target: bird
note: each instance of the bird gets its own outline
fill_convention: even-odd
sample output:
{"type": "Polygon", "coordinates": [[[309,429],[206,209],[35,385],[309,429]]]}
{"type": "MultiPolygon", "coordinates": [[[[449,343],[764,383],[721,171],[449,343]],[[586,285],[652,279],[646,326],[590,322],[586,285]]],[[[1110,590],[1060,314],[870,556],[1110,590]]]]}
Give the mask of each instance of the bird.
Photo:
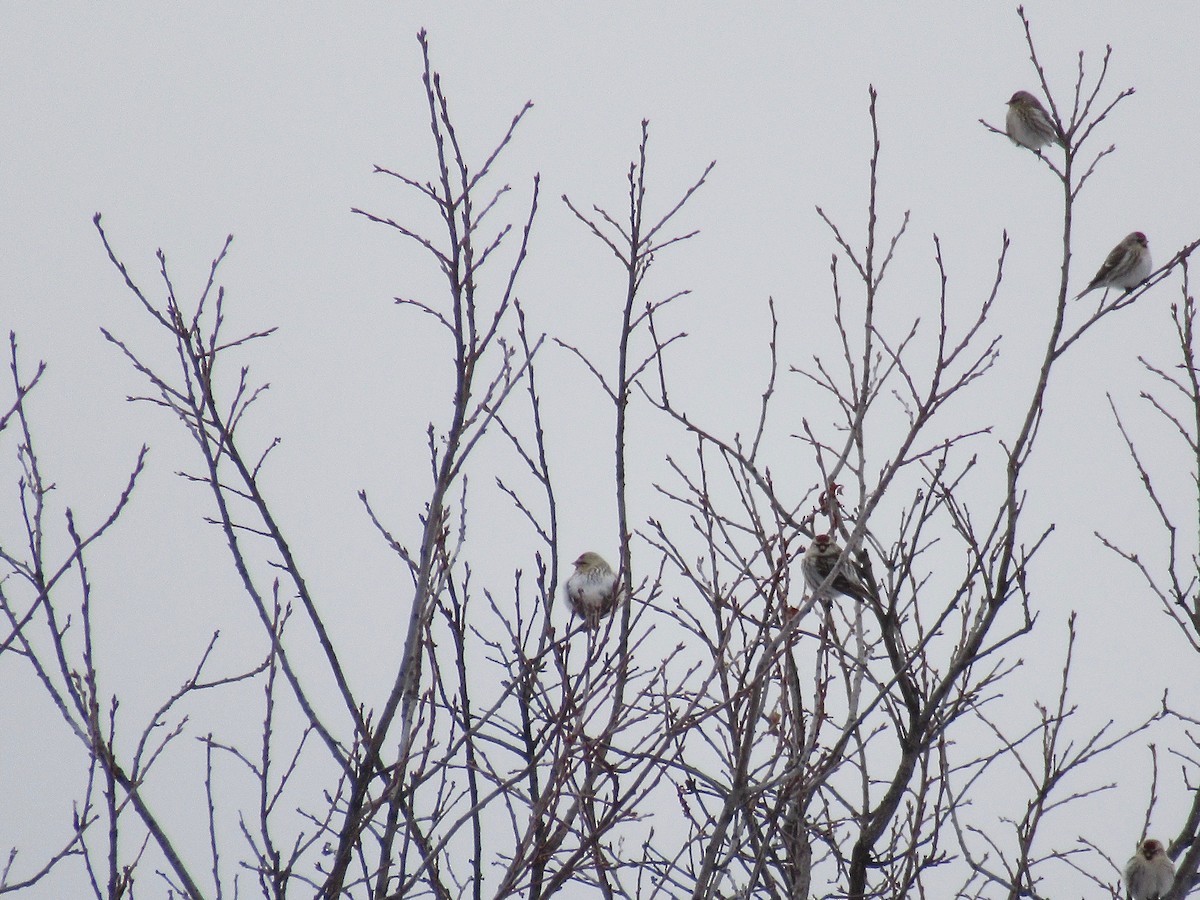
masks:
{"type": "Polygon", "coordinates": [[[1152,270],[1152,259],[1145,234],[1139,231],[1135,231],[1126,236],[1109,254],[1089,284],[1075,299],[1079,299],[1092,290],[1099,288],[1119,287],[1128,292],[1145,280],[1152,270]]]}
{"type": "Polygon", "coordinates": [[[1008,111],[1006,117],[1006,132],[1014,144],[1036,151],[1049,143],[1062,143],[1058,129],[1042,104],[1035,96],[1025,90],[1018,90],[1008,102],[1008,111]]]}
{"type": "Polygon", "coordinates": [[[605,560],[595,552],[588,551],[581,554],[574,562],[575,572],[566,580],[565,589],[567,598],[575,614],[582,618],[588,630],[594,630],[598,628],[602,619],[616,608],[619,598],[617,575],[605,560]]]}
{"type": "Polygon", "coordinates": [[[1175,869],[1161,842],[1154,839],[1147,839],[1141,845],[1138,851],[1128,862],[1124,870],[1124,877],[1130,896],[1135,900],[1157,900],[1168,893],[1174,883],[1175,869]]]}
{"type": "MultiPolygon", "coordinates": [[[[811,590],[816,591],[825,581],[844,551],[829,534],[817,534],[805,552],[802,561],[802,569],[807,583],[811,590]]],[[[851,571],[848,561],[827,586],[832,590],[863,602],[867,601],[871,595],[851,571]]]]}

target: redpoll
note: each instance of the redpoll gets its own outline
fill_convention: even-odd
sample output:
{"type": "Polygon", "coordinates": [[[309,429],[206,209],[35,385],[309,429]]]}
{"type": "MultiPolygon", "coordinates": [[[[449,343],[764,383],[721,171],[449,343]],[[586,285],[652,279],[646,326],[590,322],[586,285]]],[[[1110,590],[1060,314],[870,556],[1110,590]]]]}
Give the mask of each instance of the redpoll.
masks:
{"type": "Polygon", "coordinates": [[[1162,843],[1153,839],[1147,839],[1141,845],[1138,852],[1128,862],[1123,873],[1129,893],[1134,900],[1157,900],[1168,893],[1173,884],[1175,875],[1174,865],[1167,855],[1162,843]]]}
{"type": "Polygon", "coordinates": [[[1141,232],[1132,232],[1111,251],[1089,285],[1075,298],[1078,299],[1094,289],[1114,287],[1124,288],[1128,292],[1146,279],[1152,270],[1152,260],[1146,236],[1141,232]]]}
{"type": "Polygon", "coordinates": [[[575,613],[584,619],[587,629],[593,630],[599,627],[601,619],[613,611],[618,601],[618,578],[607,562],[597,554],[589,551],[582,554],[574,563],[575,571],[567,580],[565,585],[566,595],[575,613]]]}
{"type": "MultiPolygon", "coordinates": [[[[828,534],[820,534],[815,536],[805,553],[802,562],[802,569],[808,586],[815,591],[823,584],[842,555],[842,548],[828,534]]],[[[838,573],[826,588],[865,602],[871,595],[851,571],[851,561],[847,559],[838,573]]]]}
{"type": "Polygon", "coordinates": [[[1041,102],[1029,92],[1021,90],[1016,92],[1008,102],[1008,111],[1006,117],[1006,133],[1014,143],[1035,151],[1048,144],[1061,141],[1058,130],[1041,102]]]}

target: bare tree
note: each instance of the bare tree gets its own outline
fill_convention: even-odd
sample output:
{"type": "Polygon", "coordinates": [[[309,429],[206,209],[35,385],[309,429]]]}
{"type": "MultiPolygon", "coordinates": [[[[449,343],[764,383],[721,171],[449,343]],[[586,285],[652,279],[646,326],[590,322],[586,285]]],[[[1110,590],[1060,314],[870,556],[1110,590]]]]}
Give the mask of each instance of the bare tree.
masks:
{"type": "MultiPolygon", "coordinates": [[[[1197,466],[1183,484],[1182,472],[1157,472],[1138,447],[1142,444],[1121,415],[1117,399],[1108,395],[1113,414],[1144,493],[1161,527],[1157,547],[1148,541],[1130,549],[1097,531],[1097,539],[1137,570],[1149,593],[1177,628],[1185,651],[1200,652],[1200,540],[1193,527],[1184,523],[1200,511],[1200,378],[1197,373],[1196,300],[1191,294],[1187,260],[1183,260],[1179,302],[1171,304],[1170,313],[1177,340],[1177,355],[1171,363],[1144,357],[1138,357],[1158,385],[1158,390],[1144,390],[1139,394],[1197,466]],[[1191,515],[1181,499],[1191,497],[1191,515]],[[1165,559],[1164,564],[1147,561],[1156,558],[1165,559]]],[[[1183,746],[1170,746],[1169,756],[1178,763],[1180,784],[1172,789],[1185,792],[1192,798],[1184,820],[1172,826],[1178,830],[1166,840],[1168,855],[1176,862],[1176,884],[1164,900],[1181,900],[1197,884],[1200,865],[1200,766],[1197,750],[1200,746],[1200,716],[1187,697],[1181,705],[1164,691],[1162,715],[1182,726],[1183,746]]],[[[1131,836],[1143,840],[1158,801],[1159,771],[1155,746],[1151,745],[1154,763],[1151,789],[1141,835],[1131,836]]]]}
{"type": "MultiPolygon", "coordinates": [[[[412,217],[353,211],[397,233],[446,279],[440,300],[397,298],[400,314],[420,314],[448,345],[446,371],[428,374],[428,389],[445,391],[445,419],[427,426],[428,494],[415,516],[382,507],[361,491],[364,514],[407,575],[395,667],[382,702],[347,673],[332,600],[312,590],[262,475],[278,438],[263,445],[246,434],[267,386],[240,360],[274,329],[228,335],[220,271],[231,237],[213,261],[208,280],[193,302],[177,292],[163,251],[158,254],[160,287],[138,284],[96,215],[96,227],[112,262],[162,343],[149,348],[103,333],[147,382],[138,400],[168,411],[195,441],[185,478],[204,490],[243,597],[262,627],[261,655],[238,671],[212,673],[213,633],[190,675],[143,724],[129,726],[94,654],[88,556],[135,495],[144,449],[109,515],[85,529],[62,510],[67,554],[53,557],[46,539],[58,526],[47,504],[52,484],[36,453],[30,408],[41,370],[25,375],[11,346],[13,396],[0,430],[17,434],[19,549],[1,547],[0,606],[9,625],[0,652],[21,656],[82,746],[88,783],[61,846],[18,869],[12,854],[0,892],[22,890],[75,860],[92,895],[114,899],[133,895],[147,864],[158,870],[170,896],[215,897],[1041,897],[1056,868],[1115,893],[1092,861],[1112,857],[1082,833],[1078,845],[1047,845],[1045,820],[1108,788],[1103,756],[1169,717],[1185,724],[1190,748],[1177,750],[1196,799],[1172,845],[1183,898],[1197,871],[1196,712],[1166,704],[1140,720],[1078,730],[1071,671],[1076,618],[1043,622],[1028,577],[1054,527],[1029,521],[1030,467],[1062,359],[1097,327],[1183,271],[1182,302],[1174,309],[1184,375],[1146,363],[1184,398],[1184,412],[1147,394],[1200,460],[1200,381],[1193,358],[1188,243],[1140,285],[1093,307],[1071,303],[1069,284],[1075,202],[1112,148],[1090,149],[1120,103],[1132,93],[1106,87],[1111,48],[1093,74],[1081,57],[1069,100],[1052,91],[1021,13],[1032,62],[1061,138],[1062,154],[1035,152],[1062,186],[1062,258],[1040,362],[1013,423],[960,428],[956,414],[995,378],[1009,239],[999,236],[989,287],[966,313],[950,306],[950,281],[938,236],[913,251],[907,212],[890,230],[879,221],[880,97],[872,86],[867,105],[872,137],[864,233],[857,235],[818,206],[831,248],[828,342],[807,363],[788,363],[793,344],[769,299],[768,368],[751,433],[731,432],[680,402],[672,356],[683,346],[687,287],[661,285],[651,269],[670,250],[699,233],[685,222],[714,164],[662,207],[649,200],[650,130],[645,121],[620,211],[562,197],[584,231],[616,259],[624,293],[610,305],[620,323],[611,356],[589,354],[571,334],[548,339],[518,299],[540,205],[540,179],[533,176],[518,215],[505,218],[513,191],[498,175],[528,103],[478,160],[468,157],[424,31],[420,35],[433,164],[426,176],[376,167],[426,204],[440,225],[436,233],[408,225],[412,217]],[[612,501],[619,549],[616,613],[594,625],[555,610],[563,580],[552,435],[541,400],[546,367],[569,365],[593,379],[612,414],[612,501]],[[695,451],[654,488],[657,507],[647,522],[632,521],[630,456],[648,452],[629,414],[636,404],[656,412],[695,451]],[[475,569],[480,483],[504,496],[525,528],[525,552],[507,582],[488,582],[475,569]],[[144,789],[186,734],[204,749],[204,792],[183,817],[153,809],[144,789]],[[1051,693],[1023,707],[1005,688],[1020,664],[1017,649],[1034,630],[1066,635],[1061,679],[1051,693]],[[261,689],[261,726],[252,742],[226,737],[219,721],[192,720],[197,695],[232,696],[235,684],[261,689]],[[938,276],[927,285],[895,285],[889,274],[899,253],[929,253],[938,276]],[[1011,807],[977,803],[999,770],[1018,772],[1027,791],[1011,807]],[[221,782],[248,775],[255,792],[234,802],[236,833],[227,824],[221,782]],[[806,571],[806,546],[842,548],[829,572],[806,571]],[[897,290],[909,296],[908,321],[880,315],[880,302],[897,290]],[[808,398],[805,415],[779,401],[784,381],[808,398]]],[[[1159,511],[1169,545],[1166,573],[1105,541],[1139,569],[1194,650],[1199,647],[1195,535],[1177,525],[1122,423],[1147,495],[1159,511]]]]}

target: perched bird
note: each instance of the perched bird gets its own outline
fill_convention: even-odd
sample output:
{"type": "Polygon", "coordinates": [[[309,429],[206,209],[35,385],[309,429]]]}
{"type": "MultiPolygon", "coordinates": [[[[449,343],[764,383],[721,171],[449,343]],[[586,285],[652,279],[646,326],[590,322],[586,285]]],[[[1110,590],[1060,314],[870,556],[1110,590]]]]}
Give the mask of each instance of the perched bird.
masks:
{"type": "MultiPolygon", "coordinates": [[[[802,562],[802,569],[808,586],[815,591],[827,578],[842,554],[842,548],[827,534],[818,534],[813,540],[805,552],[802,562]]],[[[851,571],[851,562],[847,560],[829,586],[832,590],[863,602],[867,601],[871,595],[851,571]]]]}
{"type": "Polygon", "coordinates": [[[1128,861],[1124,871],[1124,877],[1130,896],[1135,900],[1155,900],[1167,894],[1174,881],[1175,869],[1161,842],[1153,839],[1147,839],[1141,845],[1138,852],[1128,861]]]}
{"type": "Polygon", "coordinates": [[[1111,251],[1090,283],[1075,299],[1079,299],[1090,291],[1099,288],[1119,287],[1128,292],[1145,280],[1152,270],[1152,260],[1146,236],[1141,232],[1132,232],[1111,251]]]}
{"type": "Polygon", "coordinates": [[[1008,111],[1006,117],[1006,133],[1015,144],[1036,151],[1049,143],[1062,143],[1058,130],[1046,110],[1038,99],[1029,92],[1022,90],[1016,92],[1008,102],[1008,111]]]}
{"type": "Polygon", "coordinates": [[[589,551],[582,554],[574,561],[575,571],[567,580],[565,585],[566,595],[575,614],[584,619],[586,627],[591,630],[598,628],[601,620],[613,611],[618,602],[618,580],[615,572],[599,554],[589,551]]]}

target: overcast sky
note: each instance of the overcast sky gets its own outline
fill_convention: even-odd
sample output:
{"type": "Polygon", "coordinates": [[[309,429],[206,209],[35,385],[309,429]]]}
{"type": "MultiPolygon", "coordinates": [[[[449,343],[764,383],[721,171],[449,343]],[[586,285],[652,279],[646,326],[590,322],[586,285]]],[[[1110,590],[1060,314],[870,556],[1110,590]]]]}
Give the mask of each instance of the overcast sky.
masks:
{"type": "MultiPolygon", "coordinates": [[[[996,321],[1010,339],[984,414],[1011,431],[1039,347],[1023,339],[1050,323],[1061,221],[1057,183],[1031,154],[984,130],[979,117],[1002,126],[1007,98],[1018,88],[1038,89],[1014,5],[996,3],[715,5],[689,3],[527,4],[141,3],[0,5],[0,327],[17,332],[27,367],[44,358],[50,369],[32,404],[42,452],[63,503],[94,523],[122,487],[139,445],[153,446],[145,485],[96,568],[108,596],[108,652],[127,664],[113,670],[110,688],[133,690],[149,676],[176,684],[213,621],[235,622],[227,659],[239,659],[235,623],[254,628],[232,588],[218,534],[200,523],[208,498],[172,475],[192,461],[186,435],[160,411],[123,402],[141,384],[100,332],[101,325],[149,349],[155,336],[107,260],[91,220],[97,211],[136,279],[157,291],[155,249],[165,250],[180,295],[194,297],[227,233],[236,236],[223,276],[233,330],[280,329],[247,357],[271,388],[252,427],[284,438],[268,483],[320,594],[345,605],[342,639],[364,639],[350,622],[400,570],[365,521],[354,492],[365,487],[396,520],[412,526],[426,490],[425,423],[445,407],[444,348],[415,313],[394,307],[393,296],[435,296],[437,275],[411,244],[349,212],[354,207],[421,223],[429,214],[373,164],[428,178],[432,161],[416,31],[425,27],[468,153],[488,151],[526,99],[535,104],[500,168],[513,190],[504,214],[521,220],[535,173],[542,175],[542,206],[520,295],[534,327],[602,355],[617,330],[623,275],[557,198],[620,209],[642,118],[650,119],[650,201],[661,209],[716,159],[717,168],[680,223],[703,233],[656,264],[653,293],[692,290],[677,322],[691,337],[676,353],[682,402],[724,434],[750,428],[763,379],[768,296],[779,304],[784,362],[801,363],[822,349],[830,300],[828,262],[836,247],[813,209],[817,205],[861,240],[865,217],[868,85],[878,88],[882,143],[880,226],[891,231],[909,209],[913,218],[885,298],[901,314],[917,292],[933,297],[932,235],[940,236],[953,294],[976,300],[989,287],[1003,229],[1014,241],[996,321]]],[[[1134,542],[1153,525],[1112,423],[1104,393],[1132,411],[1148,381],[1135,362],[1140,353],[1169,365],[1167,307],[1179,297],[1176,280],[1092,336],[1088,349],[1069,359],[1052,393],[1035,472],[1033,516],[1058,528],[1035,584],[1047,623],[1020,655],[1058,659],[1066,613],[1080,610],[1082,699],[1089,721],[1143,716],[1166,686],[1195,690],[1200,664],[1125,568],[1095,543],[1094,529],[1134,542]]],[[[1036,43],[1060,102],[1068,102],[1079,50],[1094,75],[1107,43],[1114,49],[1105,96],[1135,86],[1094,146],[1116,143],[1077,206],[1074,283],[1080,290],[1110,248],[1130,230],[1144,230],[1159,261],[1200,234],[1196,156],[1200,8],[1193,3],[1029,3],[1036,43]]],[[[615,554],[610,422],[587,415],[604,401],[577,362],[556,348],[544,360],[566,559],[588,546],[615,554]]],[[[0,658],[0,850],[40,833],[59,834],[66,807],[45,802],[62,778],[30,731],[68,742],[18,658],[0,658]]],[[[1096,807],[1105,824],[1095,836],[1122,859],[1137,835],[1148,776],[1144,742],[1113,765],[1125,793],[1096,807]]],[[[0,542],[20,538],[12,434],[1,437],[0,542]]],[[[663,466],[644,453],[633,473],[637,521],[649,514],[663,466]]],[[[359,680],[391,671],[390,647],[353,659],[359,680]]],[[[776,468],[794,457],[800,487],[817,481],[799,446],[780,441],[776,468]]],[[[501,573],[520,564],[491,546],[481,554],[501,573]]],[[[785,412],[784,437],[811,411],[802,406],[785,412]]],[[[481,484],[480,504],[503,504],[481,484]]],[[[78,773],[78,746],[61,752],[78,773]]],[[[649,435],[663,427],[639,413],[649,435]]]]}

